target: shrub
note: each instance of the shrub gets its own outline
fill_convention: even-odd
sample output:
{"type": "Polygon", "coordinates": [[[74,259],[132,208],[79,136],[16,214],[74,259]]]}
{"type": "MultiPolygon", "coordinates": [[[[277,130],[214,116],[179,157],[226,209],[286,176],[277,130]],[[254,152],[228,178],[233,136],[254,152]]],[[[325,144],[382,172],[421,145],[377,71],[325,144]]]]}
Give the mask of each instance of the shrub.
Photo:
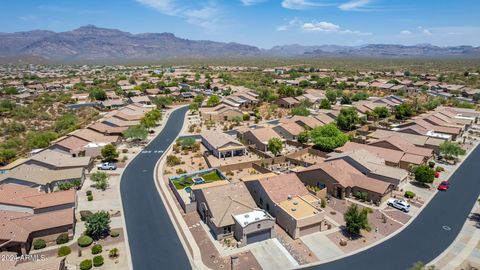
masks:
{"type": "Polygon", "coordinates": [[[77,242],[80,247],[86,247],[90,246],[93,242],[93,239],[90,237],[86,235],[84,235],[80,237],[79,238],[77,242]]]}
{"type": "Polygon", "coordinates": [[[440,172],[444,171],[444,168],[440,166],[437,166],[435,169],[436,172],[440,172]]]}
{"type": "Polygon", "coordinates": [[[80,210],[81,221],[85,221],[87,218],[93,214],[91,211],[87,210],[82,210],[81,212],[80,210]]]}
{"type": "Polygon", "coordinates": [[[118,248],[114,248],[110,250],[109,253],[109,257],[114,258],[118,257],[119,256],[119,252],[118,248]]]}
{"type": "Polygon", "coordinates": [[[175,166],[181,164],[181,160],[177,157],[173,155],[169,155],[167,156],[167,160],[166,162],[168,166],[175,166]]]}
{"type": "Polygon", "coordinates": [[[365,201],[368,199],[368,193],[366,192],[357,192],[356,191],[355,196],[358,200],[365,201]]]}
{"type": "Polygon", "coordinates": [[[121,234],[117,231],[112,231],[114,230],[110,231],[110,236],[114,238],[119,236],[121,234]]]}
{"type": "Polygon", "coordinates": [[[59,245],[67,243],[69,240],[69,238],[68,233],[62,233],[59,235],[58,236],[56,240],[56,244],[59,245]]]}
{"type": "Polygon", "coordinates": [[[326,203],[325,199],[322,198],[321,201],[321,208],[325,208],[326,207],[326,203]]]}
{"type": "Polygon", "coordinates": [[[88,270],[92,268],[92,260],[88,259],[85,260],[80,263],[80,270],[88,270]]]}
{"type": "Polygon", "coordinates": [[[42,249],[46,247],[46,243],[45,240],[41,239],[36,239],[33,243],[34,250],[42,249]]]}
{"type": "Polygon", "coordinates": [[[434,168],[435,164],[435,162],[431,161],[430,162],[429,160],[428,165],[430,168],[434,168]]]}
{"type": "Polygon", "coordinates": [[[404,195],[405,197],[410,199],[415,197],[416,195],[414,192],[410,191],[406,191],[404,195]]]}
{"type": "Polygon", "coordinates": [[[93,265],[96,267],[102,266],[104,264],[104,260],[103,256],[99,255],[94,257],[93,258],[93,265]]]}
{"type": "Polygon", "coordinates": [[[428,183],[432,183],[434,179],[435,175],[435,173],[431,167],[425,165],[421,165],[417,167],[416,168],[414,173],[415,175],[415,180],[422,183],[426,184],[428,183]]]}
{"type": "Polygon", "coordinates": [[[100,244],[96,244],[92,246],[91,251],[93,255],[98,254],[102,252],[102,246],[100,244]]]}
{"type": "Polygon", "coordinates": [[[59,257],[63,257],[69,255],[71,252],[71,248],[68,246],[63,246],[59,248],[57,253],[59,257]]]}
{"type": "Polygon", "coordinates": [[[91,190],[87,190],[86,193],[87,196],[91,196],[92,195],[92,191],[91,190]]]}
{"type": "Polygon", "coordinates": [[[89,195],[88,197],[87,195],[87,200],[89,201],[93,201],[93,195],[89,195]]]}

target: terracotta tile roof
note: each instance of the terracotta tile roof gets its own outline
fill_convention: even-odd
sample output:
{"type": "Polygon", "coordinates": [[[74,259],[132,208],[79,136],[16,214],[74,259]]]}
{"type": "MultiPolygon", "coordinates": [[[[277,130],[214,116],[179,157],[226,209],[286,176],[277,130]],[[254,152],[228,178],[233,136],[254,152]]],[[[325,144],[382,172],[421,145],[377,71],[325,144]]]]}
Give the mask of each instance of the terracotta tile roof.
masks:
{"type": "Polygon", "coordinates": [[[46,193],[38,191],[38,189],[14,184],[2,184],[0,187],[0,204],[4,204],[27,207],[34,209],[38,209],[50,207],[60,205],[75,203],[75,199],[76,193],[74,190],[62,191],[50,193],[46,193]]]}
{"type": "Polygon", "coordinates": [[[304,128],[299,125],[298,124],[294,122],[292,122],[288,123],[280,124],[279,126],[285,130],[289,133],[294,136],[296,136],[304,130],[304,128]]]}
{"type": "Polygon", "coordinates": [[[238,183],[233,183],[201,189],[194,192],[201,192],[205,198],[207,204],[212,216],[211,220],[217,227],[221,227],[234,224],[233,214],[234,215],[242,214],[251,211],[258,207],[243,182],[236,182],[238,183]]]}
{"type": "Polygon", "coordinates": [[[329,175],[344,187],[358,187],[367,190],[375,192],[380,194],[384,194],[389,188],[391,184],[390,183],[370,178],[364,175],[352,166],[342,159],[337,160],[329,161],[319,164],[310,170],[318,169],[322,170],[329,175]]]}
{"type": "Polygon", "coordinates": [[[119,137],[120,136],[107,136],[103,134],[90,129],[81,129],[69,134],[73,136],[80,138],[89,142],[104,143],[113,143],[118,141],[119,137]]]}
{"type": "Polygon", "coordinates": [[[201,133],[201,135],[205,141],[207,141],[210,145],[216,149],[218,149],[227,145],[233,145],[241,147],[245,147],[233,137],[222,132],[213,131],[209,130],[206,130],[201,133]]]}
{"type": "Polygon", "coordinates": [[[401,181],[407,177],[408,173],[407,171],[402,169],[386,165],[385,160],[379,157],[372,154],[364,149],[358,149],[349,152],[339,153],[330,153],[329,156],[330,156],[326,161],[341,159],[345,160],[346,162],[355,167],[350,160],[352,160],[367,169],[371,174],[380,176],[384,176],[396,179],[401,181]]]}
{"type": "Polygon", "coordinates": [[[357,150],[362,148],[376,156],[382,158],[386,161],[397,164],[399,163],[404,154],[404,152],[400,151],[383,148],[370,145],[362,144],[351,142],[347,142],[345,145],[335,150],[337,152],[347,152],[357,150]]]}
{"type": "Polygon", "coordinates": [[[115,127],[99,122],[98,122],[88,126],[88,128],[101,133],[107,134],[111,134],[115,133],[116,134],[121,133],[127,129],[126,127],[115,127]]]}
{"type": "Polygon", "coordinates": [[[82,168],[60,169],[56,170],[52,170],[42,167],[34,165],[26,164],[22,164],[12,170],[0,175],[0,182],[9,179],[15,179],[37,184],[40,185],[44,185],[58,181],[77,179],[81,179],[84,174],[84,169],[82,168]]]}
{"type": "Polygon", "coordinates": [[[16,212],[12,211],[0,210],[0,240],[6,241],[11,240],[17,242],[26,242],[30,234],[34,232],[63,226],[73,225],[75,221],[73,208],[37,214],[32,214],[16,212]]]}
{"type": "Polygon", "coordinates": [[[376,145],[380,142],[386,142],[390,144],[399,150],[409,154],[418,155],[425,157],[431,157],[433,154],[433,150],[431,149],[416,146],[400,136],[396,135],[392,135],[394,136],[386,137],[388,138],[379,139],[368,144],[372,145],[376,145]]]}
{"type": "Polygon", "coordinates": [[[29,158],[26,162],[29,163],[29,160],[37,161],[38,162],[53,166],[57,168],[74,167],[84,167],[84,168],[88,167],[91,161],[91,157],[72,157],[71,155],[67,154],[61,152],[48,149],[46,149],[29,158]]]}
{"type": "Polygon", "coordinates": [[[264,128],[260,128],[247,131],[247,132],[251,132],[253,136],[254,136],[260,141],[264,143],[268,142],[269,139],[273,138],[277,138],[282,139],[280,135],[275,132],[271,127],[262,127],[264,128]]]}
{"type": "Polygon", "coordinates": [[[136,125],[140,123],[140,121],[138,120],[132,121],[128,121],[122,120],[118,118],[114,117],[107,117],[102,120],[102,123],[109,123],[117,127],[127,127],[136,125]]]}
{"type": "Polygon", "coordinates": [[[310,194],[296,174],[290,173],[291,174],[286,174],[260,179],[259,182],[271,200],[277,203],[287,200],[289,196],[291,197],[307,195],[310,194]]]}
{"type": "Polygon", "coordinates": [[[56,142],[55,144],[61,146],[70,150],[80,151],[84,149],[84,148],[89,142],[86,140],[73,136],[69,136],[62,140],[56,142]]]}

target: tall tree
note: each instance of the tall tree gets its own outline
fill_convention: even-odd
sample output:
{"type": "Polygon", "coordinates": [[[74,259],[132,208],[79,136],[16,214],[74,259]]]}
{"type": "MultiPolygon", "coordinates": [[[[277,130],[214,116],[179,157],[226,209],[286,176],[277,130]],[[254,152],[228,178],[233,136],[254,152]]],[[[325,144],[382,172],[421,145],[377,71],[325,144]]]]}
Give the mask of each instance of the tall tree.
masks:
{"type": "Polygon", "coordinates": [[[269,151],[270,151],[276,156],[280,154],[283,148],[283,144],[281,140],[278,138],[272,138],[270,139],[269,139],[267,147],[269,151]]]}
{"type": "Polygon", "coordinates": [[[339,130],[335,125],[336,124],[331,123],[326,125],[317,127],[310,131],[310,135],[311,139],[315,145],[315,147],[320,149],[324,151],[330,152],[336,148],[344,145],[348,141],[348,137],[339,130]]]}
{"type": "Polygon", "coordinates": [[[111,144],[107,144],[109,145],[105,145],[101,150],[101,153],[104,160],[109,161],[113,161],[117,159],[119,155],[119,154],[115,146],[111,144]]]}
{"type": "Polygon", "coordinates": [[[92,237],[93,238],[97,239],[101,236],[107,234],[110,230],[110,215],[105,211],[101,211],[94,213],[86,218],[85,224],[86,230],[86,234],[92,237]]]}
{"type": "Polygon", "coordinates": [[[355,108],[352,107],[348,108],[341,109],[340,113],[337,118],[337,124],[340,129],[348,131],[355,129],[355,127],[360,121],[358,114],[355,108]]]}
{"type": "Polygon", "coordinates": [[[359,210],[357,205],[356,204],[352,204],[347,210],[344,215],[344,219],[346,223],[346,227],[349,232],[355,234],[360,234],[361,230],[363,229],[367,229],[369,228],[368,217],[368,209],[366,208],[359,210]]]}

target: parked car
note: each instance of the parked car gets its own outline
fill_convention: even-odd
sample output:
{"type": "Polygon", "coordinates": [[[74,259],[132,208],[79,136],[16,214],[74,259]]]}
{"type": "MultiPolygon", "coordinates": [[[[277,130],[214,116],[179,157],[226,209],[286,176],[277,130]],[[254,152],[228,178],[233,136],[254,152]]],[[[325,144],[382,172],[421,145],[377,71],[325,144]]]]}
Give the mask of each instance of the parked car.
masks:
{"type": "Polygon", "coordinates": [[[116,170],[117,168],[116,164],[111,162],[106,162],[99,164],[97,167],[98,170],[116,170]]]}
{"type": "Polygon", "coordinates": [[[438,188],[437,189],[441,191],[447,191],[449,189],[450,183],[447,181],[442,181],[438,186],[438,188]]]}
{"type": "Polygon", "coordinates": [[[388,205],[395,208],[400,210],[406,213],[410,211],[410,204],[402,200],[394,199],[396,198],[392,198],[387,201],[387,205],[388,205]]]}

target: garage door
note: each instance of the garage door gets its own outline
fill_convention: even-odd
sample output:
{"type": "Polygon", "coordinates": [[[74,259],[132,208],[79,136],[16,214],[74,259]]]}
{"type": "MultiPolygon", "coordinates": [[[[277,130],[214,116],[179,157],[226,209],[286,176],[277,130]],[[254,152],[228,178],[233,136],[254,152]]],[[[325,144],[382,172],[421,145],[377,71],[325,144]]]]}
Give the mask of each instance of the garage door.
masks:
{"type": "Polygon", "coordinates": [[[319,224],[314,224],[306,226],[300,228],[300,236],[304,236],[312,233],[319,232],[321,229],[321,225],[319,224]]]}
{"type": "Polygon", "coordinates": [[[249,244],[253,243],[270,239],[270,234],[271,236],[270,229],[268,229],[266,230],[259,231],[246,235],[247,239],[247,244],[249,244]]]}

